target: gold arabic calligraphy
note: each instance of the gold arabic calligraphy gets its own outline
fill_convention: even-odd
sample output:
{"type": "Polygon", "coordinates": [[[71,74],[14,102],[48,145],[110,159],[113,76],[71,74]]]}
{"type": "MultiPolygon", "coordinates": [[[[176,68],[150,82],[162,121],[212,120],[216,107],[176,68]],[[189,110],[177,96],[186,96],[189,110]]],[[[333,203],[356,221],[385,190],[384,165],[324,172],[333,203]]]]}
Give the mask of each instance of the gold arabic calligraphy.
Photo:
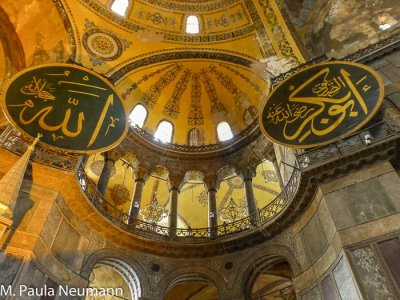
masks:
{"type": "MultiPolygon", "coordinates": [[[[276,125],[283,122],[283,137],[290,142],[295,140],[301,143],[310,135],[323,136],[329,134],[342,124],[346,117],[355,118],[361,113],[367,115],[368,109],[364,100],[356,86],[362,84],[368,76],[365,76],[356,83],[352,82],[350,74],[343,68],[340,71],[340,75],[328,80],[330,70],[326,67],[307,80],[297,88],[291,87],[291,93],[289,96],[289,103],[276,105],[270,108],[266,117],[269,122],[276,125]],[[311,91],[313,95],[309,96],[304,96],[304,91],[308,86],[312,86],[311,91]],[[342,97],[334,97],[341,93],[342,97]],[[318,81],[321,77],[323,81],[318,81]]],[[[365,84],[362,87],[363,92],[368,92],[372,86],[365,84]]]]}
{"type": "MultiPolygon", "coordinates": [[[[61,140],[65,137],[74,138],[80,135],[85,126],[85,112],[79,110],[80,101],[79,97],[93,97],[97,99],[104,95],[106,88],[88,84],[89,77],[85,76],[82,78],[85,83],[55,79],[55,83],[48,82],[49,78],[37,78],[37,76],[32,76],[32,80],[20,88],[20,93],[29,97],[21,104],[9,104],[8,107],[22,107],[18,115],[19,123],[26,126],[30,125],[36,121],[38,126],[45,131],[50,132],[53,141],[61,140]],[[49,121],[54,121],[56,115],[51,113],[61,108],[65,109],[63,120],[58,124],[49,125],[49,121]],[[61,105],[57,103],[56,91],[57,87],[61,87],[64,91],[64,96],[60,98],[65,98],[65,89],[67,92],[66,101],[61,105]],[[35,99],[40,99],[44,101],[52,100],[52,104],[44,107],[39,103],[34,103],[35,99]],[[71,115],[77,115],[76,125],[71,124],[71,115]],[[102,96],[95,91],[103,91],[102,96]],[[70,89],[71,85],[74,89],[70,89]]],[[[98,119],[95,127],[86,147],[89,147],[94,144],[100,132],[107,115],[108,110],[114,103],[114,94],[109,94],[98,119]]],[[[119,117],[109,116],[111,121],[106,128],[105,136],[107,135],[110,129],[116,127],[115,123],[120,121],[119,117]]],[[[52,77],[69,77],[72,71],[65,71],[61,73],[44,74],[52,77]]],[[[59,99],[58,102],[62,100],[64,99],[59,99]]]]}

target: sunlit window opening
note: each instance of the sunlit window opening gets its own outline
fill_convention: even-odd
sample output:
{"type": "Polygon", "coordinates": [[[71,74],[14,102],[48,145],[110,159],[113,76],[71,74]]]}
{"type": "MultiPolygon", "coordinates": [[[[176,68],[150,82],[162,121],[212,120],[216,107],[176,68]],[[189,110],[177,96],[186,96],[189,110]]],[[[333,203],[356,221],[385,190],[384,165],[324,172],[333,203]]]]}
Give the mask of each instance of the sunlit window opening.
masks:
{"type": "Polygon", "coordinates": [[[154,138],[164,143],[170,143],[172,142],[173,126],[170,122],[166,121],[162,121],[158,126],[158,127],[154,135],[154,138]]]}
{"type": "Polygon", "coordinates": [[[189,146],[199,146],[200,144],[200,133],[198,129],[196,128],[194,128],[189,131],[188,140],[188,142],[189,146]]]}
{"type": "Polygon", "coordinates": [[[130,127],[131,126],[136,126],[142,128],[146,119],[147,115],[147,111],[145,107],[143,105],[139,104],[137,105],[136,105],[129,116],[130,127]]]}
{"type": "Polygon", "coordinates": [[[188,16],[186,20],[186,33],[192,34],[196,34],[199,33],[199,21],[197,16],[191,15],[192,16],[188,16]]]}
{"type": "Polygon", "coordinates": [[[129,3],[129,0],[115,0],[111,6],[111,10],[116,13],[122,16],[125,16],[129,3]]]}
{"type": "Polygon", "coordinates": [[[225,141],[229,140],[233,138],[233,134],[231,129],[228,123],[226,122],[220,122],[217,127],[217,133],[219,141],[225,141]]]}

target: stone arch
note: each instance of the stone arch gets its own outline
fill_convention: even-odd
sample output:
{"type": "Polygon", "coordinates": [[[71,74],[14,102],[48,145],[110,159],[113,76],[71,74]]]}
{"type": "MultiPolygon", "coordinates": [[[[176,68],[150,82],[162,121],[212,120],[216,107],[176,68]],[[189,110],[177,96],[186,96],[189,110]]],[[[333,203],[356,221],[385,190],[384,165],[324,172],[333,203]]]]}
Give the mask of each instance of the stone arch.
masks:
{"type": "Polygon", "coordinates": [[[115,250],[104,249],[95,252],[85,259],[80,274],[83,278],[88,279],[93,268],[97,265],[101,265],[111,267],[125,279],[131,291],[131,295],[137,295],[134,299],[138,299],[148,292],[149,281],[145,271],[140,265],[139,263],[133,260],[128,256],[122,252],[115,250]]]}
{"type": "Polygon", "coordinates": [[[218,291],[220,299],[225,294],[226,288],[226,283],[224,279],[220,273],[209,268],[199,265],[192,265],[190,266],[185,266],[176,268],[165,275],[162,279],[159,285],[159,299],[162,299],[168,290],[181,283],[186,282],[196,281],[205,282],[216,287],[218,291]]]}
{"type": "Polygon", "coordinates": [[[256,251],[249,251],[247,256],[238,267],[237,269],[242,271],[237,273],[234,282],[237,287],[240,288],[246,297],[250,295],[252,287],[259,274],[269,266],[277,263],[284,262],[288,263],[293,273],[293,277],[300,272],[300,266],[292,251],[287,246],[281,245],[274,245],[270,246],[258,248],[256,251]]]}

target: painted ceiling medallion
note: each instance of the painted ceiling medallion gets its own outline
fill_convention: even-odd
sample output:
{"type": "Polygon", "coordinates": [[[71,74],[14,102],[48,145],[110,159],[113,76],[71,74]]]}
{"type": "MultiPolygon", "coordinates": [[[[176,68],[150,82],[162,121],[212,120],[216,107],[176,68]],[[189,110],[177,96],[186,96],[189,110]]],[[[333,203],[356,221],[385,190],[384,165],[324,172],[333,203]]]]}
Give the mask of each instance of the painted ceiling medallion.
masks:
{"type": "Polygon", "coordinates": [[[111,197],[116,206],[118,206],[122,205],[130,200],[129,194],[129,190],[126,188],[124,184],[115,184],[111,189],[111,197]]]}
{"type": "Polygon", "coordinates": [[[84,47],[90,55],[100,60],[109,61],[114,60],[121,56],[124,48],[122,42],[113,33],[97,28],[88,30],[83,37],[83,45],[84,47]]]}

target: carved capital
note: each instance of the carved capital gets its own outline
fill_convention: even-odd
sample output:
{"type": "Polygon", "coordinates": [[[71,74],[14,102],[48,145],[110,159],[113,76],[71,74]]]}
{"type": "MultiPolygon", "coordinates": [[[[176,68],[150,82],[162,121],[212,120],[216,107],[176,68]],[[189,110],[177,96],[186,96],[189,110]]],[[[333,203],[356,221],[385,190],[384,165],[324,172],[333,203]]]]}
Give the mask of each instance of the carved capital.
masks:
{"type": "Polygon", "coordinates": [[[217,175],[209,175],[204,178],[204,182],[207,187],[208,191],[213,190],[217,191],[216,190],[218,189],[220,182],[218,179],[217,175]]]}
{"type": "Polygon", "coordinates": [[[147,180],[150,174],[150,171],[147,169],[140,166],[134,170],[132,175],[136,182],[137,181],[143,181],[143,182],[147,180]]]}
{"type": "Polygon", "coordinates": [[[171,175],[169,175],[168,180],[168,186],[170,191],[174,189],[180,191],[181,187],[181,186],[183,183],[183,176],[171,175]]]}
{"type": "Polygon", "coordinates": [[[110,160],[114,162],[114,163],[119,160],[122,156],[123,155],[122,151],[117,148],[115,148],[103,153],[102,154],[105,160],[110,160]]]}
{"type": "Polygon", "coordinates": [[[256,175],[256,167],[249,166],[249,167],[244,168],[240,170],[239,171],[238,173],[241,178],[245,181],[252,180],[256,175]]]}

